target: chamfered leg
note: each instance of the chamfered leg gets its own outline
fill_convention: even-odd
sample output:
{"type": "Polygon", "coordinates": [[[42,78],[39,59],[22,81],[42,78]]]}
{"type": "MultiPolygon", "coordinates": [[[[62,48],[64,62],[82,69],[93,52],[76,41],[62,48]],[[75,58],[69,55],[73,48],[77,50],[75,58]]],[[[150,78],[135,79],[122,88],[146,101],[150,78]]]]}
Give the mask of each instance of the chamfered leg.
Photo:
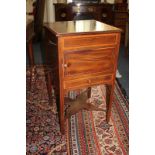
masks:
{"type": "Polygon", "coordinates": [[[111,114],[112,102],[113,98],[114,86],[112,85],[106,85],[106,104],[107,108],[106,117],[107,124],[109,122],[111,114]]]}

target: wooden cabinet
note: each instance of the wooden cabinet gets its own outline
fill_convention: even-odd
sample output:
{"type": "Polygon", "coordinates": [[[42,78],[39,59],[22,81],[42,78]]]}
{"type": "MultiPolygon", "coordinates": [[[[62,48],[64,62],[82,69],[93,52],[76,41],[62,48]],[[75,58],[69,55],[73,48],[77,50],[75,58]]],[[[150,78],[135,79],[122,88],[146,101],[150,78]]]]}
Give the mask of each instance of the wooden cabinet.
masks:
{"type": "Polygon", "coordinates": [[[93,86],[103,84],[107,85],[107,96],[107,111],[106,118],[108,122],[109,120],[111,111],[112,101],[112,96],[114,88],[115,78],[119,48],[120,40],[120,29],[111,26],[94,20],[82,20],[78,21],[72,21],[58,22],[45,24],[46,48],[46,55],[49,63],[54,67],[53,72],[54,82],[56,90],[55,91],[59,111],[60,125],[62,133],[64,133],[65,110],[64,107],[64,98],[65,94],[69,91],[93,86]],[[81,29],[80,32],[77,28],[77,25],[81,25],[81,29]],[[87,24],[87,28],[85,27],[87,24]]]}
{"type": "Polygon", "coordinates": [[[74,3],[66,4],[62,4],[56,3],[55,5],[54,3],[55,9],[55,20],[58,21],[64,21],[75,20],[90,19],[94,19],[108,24],[112,24],[113,18],[113,5],[111,4],[94,4],[90,3],[86,4],[82,4],[79,6],[74,3]]]}
{"type": "Polygon", "coordinates": [[[118,4],[120,3],[114,5],[115,10],[114,8],[114,25],[117,27],[122,29],[122,32],[121,39],[123,43],[125,40],[126,27],[128,20],[129,16],[127,8],[127,6],[128,8],[127,3],[124,3],[120,4],[122,3],[118,4]]]}

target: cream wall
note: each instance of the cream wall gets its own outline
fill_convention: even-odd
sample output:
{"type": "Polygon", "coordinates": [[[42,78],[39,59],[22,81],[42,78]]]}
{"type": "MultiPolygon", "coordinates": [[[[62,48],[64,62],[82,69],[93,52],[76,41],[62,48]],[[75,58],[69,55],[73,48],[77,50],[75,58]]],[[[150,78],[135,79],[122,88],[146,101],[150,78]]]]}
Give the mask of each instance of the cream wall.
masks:
{"type": "MultiPolygon", "coordinates": [[[[53,3],[56,1],[52,0],[45,0],[45,7],[44,18],[44,22],[54,22],[55,20],[54,8],[53,3]]],[[[33,9],[32,5],[34,0],[27,0],[26,3],[26,12],[32,12],[33,10],[33,9]]]]}
{"type": "Polygon", "coordinates": [[[54,22],[55,20],[54,6],[54,4],[53,6],[54,0],[46,0],[45,3],[45,9],[44,18],[44,22],[54,22]]]}
{"type": "Polygon", "coordinates": [[[33,0],[27,0],[26,3],[26,12],[29,13],[27,12],[32,12],[33,10],[32,3],[33,5],[33,0]]]}

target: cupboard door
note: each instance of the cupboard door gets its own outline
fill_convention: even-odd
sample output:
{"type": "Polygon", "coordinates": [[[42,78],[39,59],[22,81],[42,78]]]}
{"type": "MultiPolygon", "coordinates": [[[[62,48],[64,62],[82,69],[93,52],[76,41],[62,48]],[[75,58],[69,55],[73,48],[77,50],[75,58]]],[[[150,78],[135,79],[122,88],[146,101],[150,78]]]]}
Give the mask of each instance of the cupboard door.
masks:
{"type": "Polygon", "coordinates": [[[64,54],[64,77],[67,76],[76,76],[80,77],[80,75],[82,75],[96,73],[112,74],[114,72],[115,56],[115,47],[110,47],[108,48],[103,48],[86,50],[72,51],[65,51],[64,54]]]}

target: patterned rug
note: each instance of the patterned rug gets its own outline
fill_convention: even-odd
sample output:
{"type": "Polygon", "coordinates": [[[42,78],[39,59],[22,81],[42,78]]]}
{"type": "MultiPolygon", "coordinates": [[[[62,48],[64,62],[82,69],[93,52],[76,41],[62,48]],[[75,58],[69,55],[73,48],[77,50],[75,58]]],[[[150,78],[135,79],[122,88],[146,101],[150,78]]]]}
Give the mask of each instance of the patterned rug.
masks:
{"type": "MultiPolygon", "coordinates": [[[[31,91],[30,88],[30,70],[27,66],[26,78],[27,82],[27,93],[26,126],[26,140],[26,151],[27,155],[128,155],[129,146],[128,135],[129,135],[128,124],[128,101],[123,95],[119,86],[116,81],[115,87],[113,105],[112,110],[112,114],[109,125],[105,122],[105,113],[100,111],[86,111],[84,110],[74,115],[66,121],[65,126],[66,131],[65,135],[61,135],[59,126],[57,109],[54,97],[49,101],[49,99],[46,86],[45,73],[48,69],[44,66],[36,66],[35,81],[31,86],[31,91]],[[48,104],[51,103],[52,101],[52,105],[48,104]]],[[[92,100],[98,104],[105,110],[105,87],[102,85],[92,88],[92,100]]]]}

